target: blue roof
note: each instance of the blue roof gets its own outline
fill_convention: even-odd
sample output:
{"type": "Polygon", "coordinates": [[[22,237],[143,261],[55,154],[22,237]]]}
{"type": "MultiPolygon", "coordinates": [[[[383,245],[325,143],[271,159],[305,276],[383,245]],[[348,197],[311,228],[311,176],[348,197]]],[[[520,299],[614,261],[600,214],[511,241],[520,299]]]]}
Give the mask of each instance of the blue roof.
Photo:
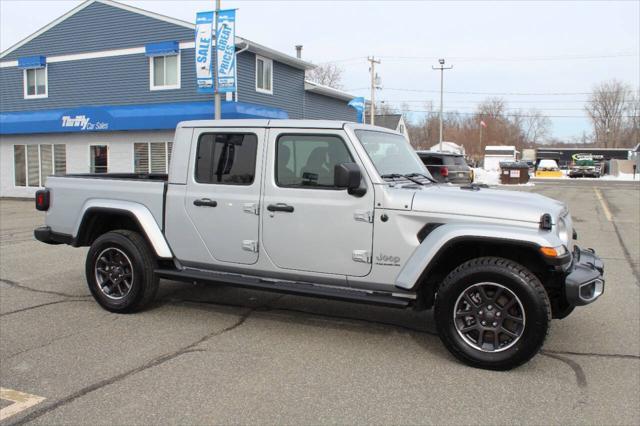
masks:
{"type": "MultiPolygon", "coordinates": [[[[180,121],[212,119],[214,115],[213,99],[211,102],[197,102],[107,106],[89,106],[70,109],[63,109],[17,112],[0,112],[0,135],[17,134],[90,132],[175,129],[180,121]]],[[[237,102],[222,102],[221,115],[222,119],[288,119],[288,114],[283,110],[256,104],[237,102]]]]}

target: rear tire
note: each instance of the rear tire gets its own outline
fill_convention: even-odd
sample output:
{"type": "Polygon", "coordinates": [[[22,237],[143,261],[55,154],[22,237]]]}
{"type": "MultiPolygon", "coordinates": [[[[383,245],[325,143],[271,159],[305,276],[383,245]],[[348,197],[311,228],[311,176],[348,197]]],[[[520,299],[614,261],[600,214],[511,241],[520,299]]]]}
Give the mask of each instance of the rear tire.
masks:
{"type": "Polygon", "coordinates": [[[442,342],[453,355],[470,366],[494,370],[508,370],[523,364],[533,357],[541,348],[547,335],[551,319],[551,306],[545,290],[538,278],[522,265],[507,259],[495,257],[483,257],[467,261],[451,272],[440,285],[435,301],[435,317],[437,329],[442,342]]]}
{"type": "Polygon", "coordinates": [[[157,261],[146,240],[138,233],[126,230],[116,230],[104,234],[95,240],[87,254],[85,270],[88,286],[95,300],[106,310],[117,313],[126,313],[138,311],[149,305],[153,300],[157,292],[159,280],[154,271],[157,266],[157,261]]]}

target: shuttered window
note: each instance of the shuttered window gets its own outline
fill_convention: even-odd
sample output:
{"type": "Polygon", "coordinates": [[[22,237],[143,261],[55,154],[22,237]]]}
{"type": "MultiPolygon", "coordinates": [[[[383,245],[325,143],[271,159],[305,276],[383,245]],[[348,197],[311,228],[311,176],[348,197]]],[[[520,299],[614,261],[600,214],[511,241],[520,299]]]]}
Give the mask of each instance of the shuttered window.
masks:
{"type": "Polygon", "coordinates": [[[149,173],[149,148],[148,143],[134,143],[134,173],[149,173]]]}
{"type": "Polygon", "coordinates": [[[150,143],[134,143],[134,173],[155,173],[164,174],[168,172],[168,167],[170,160],[172,146],[172,142],[154,142],[150,143]]]}
{"type": "Polygon", "coordinates": [[[52,145],[40,145],[40,166],[41,186],[44,186],[46,183],[46,177],[53,174],[53,160],[52,145]]]}
{"type": "Polygon", "coordinates": [[[66,145],[62,144],[53,144],[54,150],[54,174],[66,174],[66,145]]]}
{"type": "Polygon", "coordinates": [[[38,145],[34,144],[32,145],[14,145],[14,178],[15,186],[41,187],[45,185],[47,176],[55,174],[66,174],[66,145],[62,144],[42,144],[38,145]]]}
{"type": "Polygon", "coordinates": [[[166,173],[167,169],[167,153],[166,155],[167,143],[151,143],[150,146],[151,168],[151,173],[166,173]]]}
{"type": "Polygon", "coordinates": [[[26,166],[25,145],[14,145],[14,168],[15,186],[26,186],[26,166]]]}
{"type": "Polygon", "coordinates": [[[28,172],[27,177],[27,185],[31,187],[40,187],[39,161],[39,149],[38,145],[27,145],[27,168],[28,172]]]}

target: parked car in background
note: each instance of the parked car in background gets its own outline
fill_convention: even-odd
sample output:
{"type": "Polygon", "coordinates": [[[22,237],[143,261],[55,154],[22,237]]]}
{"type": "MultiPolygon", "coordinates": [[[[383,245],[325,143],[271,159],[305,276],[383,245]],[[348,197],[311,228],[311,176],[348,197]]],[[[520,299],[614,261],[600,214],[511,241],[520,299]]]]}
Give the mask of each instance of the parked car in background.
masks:
{"type": "Polygon", "coordinates": [[[417,151],[418,155],[432,176],[439,182],[459,183],[464,184],[473,182],[474,176],[473,172],[462,155],[458,154],[445,153],[428,151],[417,151]]]}

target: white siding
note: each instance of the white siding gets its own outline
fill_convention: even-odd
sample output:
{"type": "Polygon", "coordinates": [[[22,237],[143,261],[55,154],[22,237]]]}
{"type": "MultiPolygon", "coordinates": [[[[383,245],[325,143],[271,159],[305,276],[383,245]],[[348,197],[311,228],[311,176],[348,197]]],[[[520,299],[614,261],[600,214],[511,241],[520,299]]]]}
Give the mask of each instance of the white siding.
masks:
{"type": "Polygon", "coordinates": [[[89,173],[89,145],[107,145],[109,150],[108,166],[110,173],[133,173],[133,142],[173,142],[174,131],[157,131],[155,132],[123,132],[56,134],[24,135],[6,135],[0,136],[0,197],[33,197],[38,187],[16,187],[14,179],[14,145],[61,144],[66,144],[66,167],[67,173],[89,173]]]}

